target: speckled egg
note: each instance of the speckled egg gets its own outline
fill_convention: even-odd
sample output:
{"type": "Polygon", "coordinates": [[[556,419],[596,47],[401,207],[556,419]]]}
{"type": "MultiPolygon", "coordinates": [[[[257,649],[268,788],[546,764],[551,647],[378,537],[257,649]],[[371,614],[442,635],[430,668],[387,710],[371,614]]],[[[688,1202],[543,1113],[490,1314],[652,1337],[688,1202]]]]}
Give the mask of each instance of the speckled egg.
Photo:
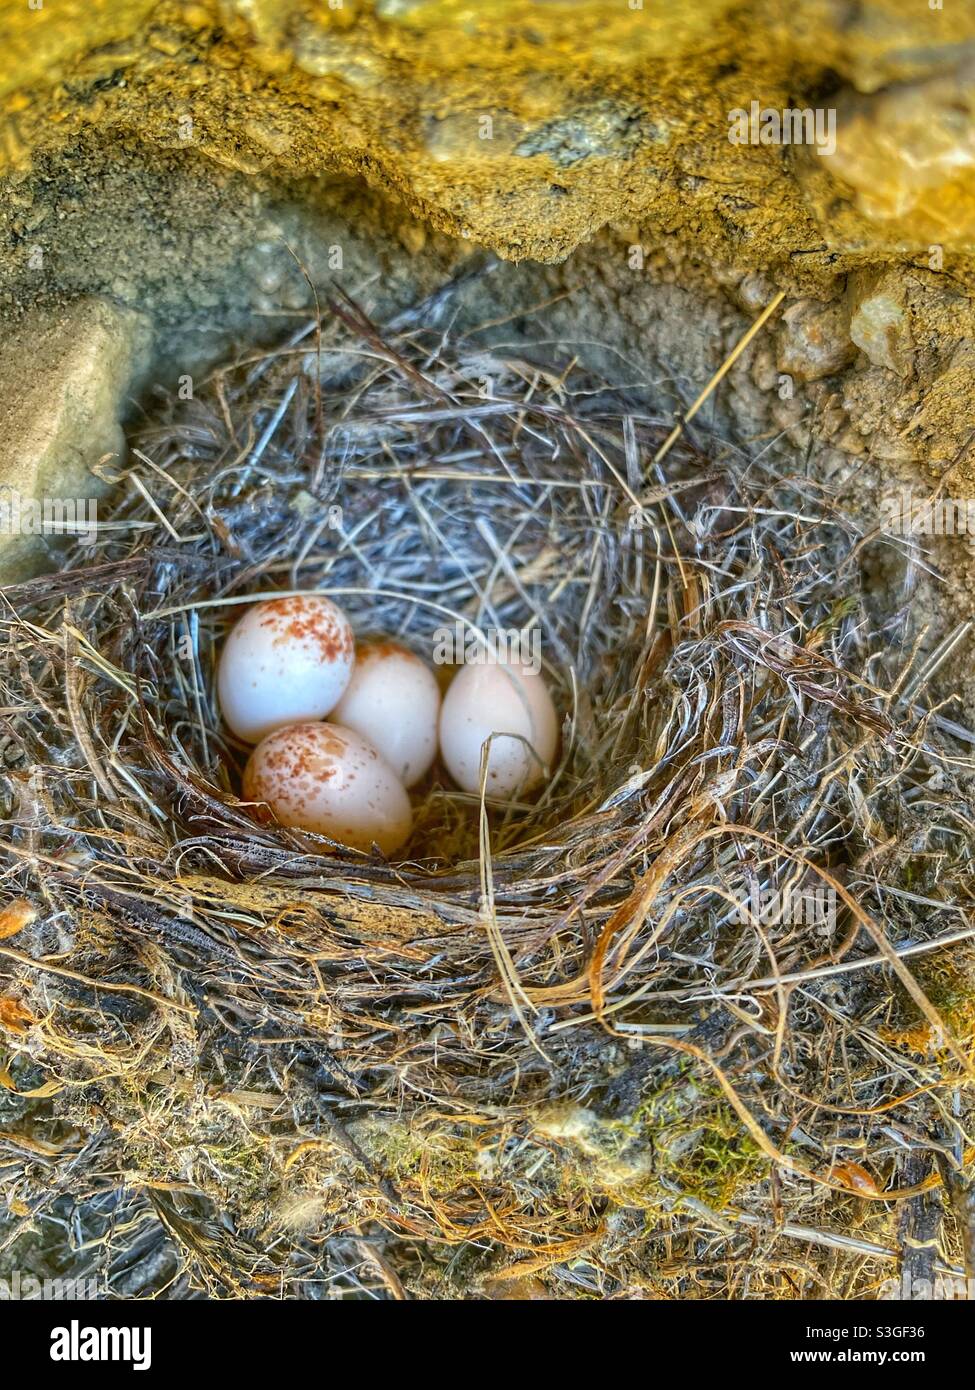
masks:
{"type": "Polygon", "coordinates": [[[451,777],[465,792],[479,792],[481,747],[492,736],[487,765],[486,794],[489,798],[510,799],[531,789],[544,778],[554,758],[558,741],[558,718],[543,676],[525,664],[489,662],[464,666],[453,679],[444,698],[439,723],[440,750],[451,777]]]}
{"type": "Polygon", "coordinates": [[[256,743],[272,730],[299,721],[322,718],[331,712],[348,687],[354,664],[354,636],[347,617],[337,605],[324,596],[309,594],[260,602],[249,609],[234,626],[224,645],[219,664],[218,693],[222,715],[233,732],[245,742],[256,743]]]}
{"type": "Polygon", "coordinates": [[[408,795],[393,769],[370,743],[353,731],[325,722],[305,722],[274,730],[253,751],[244,772],[243,795],[246,801],[266,802],[281,825],[322,834],[351,848],[369,851],[374,843],[387,855],[404,845],[412,831],[412,811],[408,795]]]}
{"type": "Polygon", "coordinates": [[[420,658],[406,648],[392,641],[372,641],[357,645],[355,666],[350,683],[333,713],[334,722],[353,730],[365,738],[380,752],[407,787],[413,786],[429,770],[437,751],[437,727],[441,700],[439,688],[431,670],[420,658]]]}

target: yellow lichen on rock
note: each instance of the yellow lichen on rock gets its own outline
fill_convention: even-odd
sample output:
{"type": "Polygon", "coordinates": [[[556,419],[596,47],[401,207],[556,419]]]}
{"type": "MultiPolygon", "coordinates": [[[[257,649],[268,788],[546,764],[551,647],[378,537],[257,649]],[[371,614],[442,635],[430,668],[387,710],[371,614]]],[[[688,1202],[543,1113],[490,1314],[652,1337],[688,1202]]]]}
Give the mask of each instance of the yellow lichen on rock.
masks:
{"type": "MultiPolygon", "coordinates": [[[[975,71],[970,65],[957,72],[921,83],[897,85],[873,96],[846,95],[839,105],[836,152],[823,154],[823,162],[840,184],[847,187],[856,210],[886,237],[894,237],[910,247],[937,244],[968,248],[975,246],[975,71]]],[[[837,243],[834,207],[822,218],[830,242],[837,243]]]]}
{"type": "MultiPolygon", "coordinates": [[[[608,221],[636,221],[689,230],[707,248],[737,249],[757,264],[796,253],[818,254],[821,230],[810,217],[788,150],[731,146],[728,140],[728,113],[753,101],[780,109],[804,92],[852,75],[876,86],[884,73],[927,73],[931,82],[947,82],[953,53],[975,36],[975,16],[930,17],[925,46],[898,0],[882,0],[867,17],[841,14],[831,0],[753,0],[744,19],[730,0],[674,0],[666,6],[627,0],[557,0],[529,6],[509,0],[245,0],[45,6],[37,12],[12,0],[0,0],[5,43],[0,88],[7,96],[0,168],[23,170],[35,155],[80,139],[87,132],[200,156],[225,169],[295,178],[335,171],[363,176],[447,233],[489,245],[510,259],[559,260],[608,221]]],[[[924,200],[949,246],[955,195],[924,200]]],[[[862,188],[858,193],[869,219],[876,195],[862,188]]],[[[841,146],[834,172],[840,181],[849,172],[841,146]]]]}
{"type": "Polygon", "coordinates": [[[0,0],[0,33],[3,43],[0,59],[0,98],[14,90],[52,79],[60,66],[97,47],[131,34],[153,8],[154,0],[59,0],[55,3],[30,4],[28,0],[0,0]]]}

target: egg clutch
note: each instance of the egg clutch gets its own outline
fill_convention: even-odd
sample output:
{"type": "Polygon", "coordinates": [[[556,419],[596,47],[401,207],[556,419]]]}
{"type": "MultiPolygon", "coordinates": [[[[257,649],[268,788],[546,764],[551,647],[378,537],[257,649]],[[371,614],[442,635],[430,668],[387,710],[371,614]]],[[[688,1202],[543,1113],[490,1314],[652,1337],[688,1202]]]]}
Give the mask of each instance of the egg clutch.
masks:
{"type": "Polygon", "coordinates": [[[485,784],[487,797],[508,801],[534,788],[548,775],[558,744],[558,718],[543,676],[524,662],[493,660],[459,667],[443,697],[432,668],[407,648],[386,639],[357,643],[348,617],[333,601],[321,595],[308,594],[261,601],[248,609],[228,635],[218,666],[218,698],[225,722],[239,739],[254,746],[243,775],[244,799],[266,804],[283,826],[321,833],[350,848],[368,850],[374,843],[387,855],[402,847],[412,833],[413,815],[408,791],[430,771],[439,750],[446,770],[460,789],[471,794],[480,791],[483,746],[487,743],[485,784]]]}

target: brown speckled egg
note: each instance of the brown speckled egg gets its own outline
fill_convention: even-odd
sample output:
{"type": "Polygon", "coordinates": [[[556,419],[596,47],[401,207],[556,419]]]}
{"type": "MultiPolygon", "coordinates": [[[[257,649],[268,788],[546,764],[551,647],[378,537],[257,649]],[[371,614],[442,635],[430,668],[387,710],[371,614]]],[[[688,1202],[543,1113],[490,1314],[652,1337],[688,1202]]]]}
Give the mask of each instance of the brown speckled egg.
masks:
{"type": "Polygon", "coordinates": [[[274,730],[255,748],[244,771],[243,792],[245,800],[266,802],[281,825],[323,834],[353,849],[369,850],[374,842],[387,855],[406,843],[412,829],[412,811],[408,795],[392,768],[370,743],[354,732],[331,723],[305,722],[274,730]]]}
{"type": "Polygon", "coordinates": [[[219,664],[218,693],[222,715],[233,732],[244,741],[255,743],[275,729],[298,721],[324,718],[340,700],[350,680],[354,664],[354,638],[350,623],[340,608],[323,595],[307,594],[264,601],[251,607],[235,625],[225,643],[219,664]]]}

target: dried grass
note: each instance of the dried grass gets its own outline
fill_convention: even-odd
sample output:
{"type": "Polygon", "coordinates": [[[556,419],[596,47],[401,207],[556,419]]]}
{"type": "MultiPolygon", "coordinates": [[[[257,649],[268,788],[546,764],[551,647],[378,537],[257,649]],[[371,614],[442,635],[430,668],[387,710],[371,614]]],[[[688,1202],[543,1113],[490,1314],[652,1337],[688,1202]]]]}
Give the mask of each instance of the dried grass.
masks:
{"type": "Polygon", "coordinates": [[[904,548],[904,591],[892,599],[865,590],[864,560],[875,544],[804,468],[787,477],[773,449],[751,457],[647,414],[641,398],[530,350],[483,349],[410,318],[381,332],[345,301],[272,353],[252,354],[214,373],[191,401],[167,400],[139,432],[94,545],[76,547],[57,572],[6,592],[2,665],[5,898],[14,904],[0,935],[0,1171],[11,1214],[0,1248],[22,1253],[36,1240],[64,1272],[100,1274],[116,1295],[345,1297],[871,1297],[897,1267],[919,1213],[936,1229],[923,1269],[963,1270],[972,1150],[972,768],[962,727],[924,703],[932,666],[910,642],[910,584],[919,559],[904,548]],[[460,794],[435,773],[421,788],[408,860],[391,864],[259,823],[236,794],[245,751],[222,729],[213,698],[216,653],[243,600],[294,589],[336,595],[359,629],[396,634],[428,655],[438,625],[537,629],[565,726],[560,764],[537,801],[503,809],[460,794]],[[747,908],[789,889],[824,891],[836,924],[747,908]]]}

